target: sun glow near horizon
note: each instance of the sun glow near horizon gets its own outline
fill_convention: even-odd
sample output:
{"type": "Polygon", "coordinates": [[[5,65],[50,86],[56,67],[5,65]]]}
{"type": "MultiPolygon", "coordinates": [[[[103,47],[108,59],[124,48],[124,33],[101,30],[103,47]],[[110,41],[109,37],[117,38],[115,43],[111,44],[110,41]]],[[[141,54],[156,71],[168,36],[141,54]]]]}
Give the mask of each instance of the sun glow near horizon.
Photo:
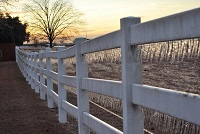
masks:
{"type": "Polygon", "coordinates": [[[135,0],[122,0],[124,1],[118,0],[92,0],[94,1],[88,0],[83,1],[77,0],[72,0],[76,8],[77,8],[85,13],[85,19],[87,20],[88,24],[86,27],[86,32],[88,29],[87,36],[91,38],[107,33],[117,30],[120,28],[120,19],[129,16],[140,17],[142,22],[145,22],[154,19],[166,16],[184,11],[200,7],[200,1],[194,0],[170,0],[166,1],[160,0],[141,0],[143,1],[135,0]]]}
{"type": "MultiPolygon", "coordinates": [[[[74,7],[84,13],[83,19],[87,22],[87,24],[83,29],[78,36],[81,36],[89,38],[94,38],[103,34],[105,34],[119,29],[120,25],[120,19],[129,16],[140,17],[142,22],[143,22],[158,18],[173,14],[184,11],[200,7],[200,1],[194,0],[170,0],[166,1],[160,0],[141,0],[143,1],[135,0],[100,0],[86,0],[82,1],[78,0],[69,0],[73,3],[74,7]]],[[[23,3],[30,2],[27,0],[22,0],[18,2],[15,2],[16,8],[9,11],[12,16],[19,16],[21,20],[26,21],[26,14],[23,12],[22,7],[23,3]]]]}

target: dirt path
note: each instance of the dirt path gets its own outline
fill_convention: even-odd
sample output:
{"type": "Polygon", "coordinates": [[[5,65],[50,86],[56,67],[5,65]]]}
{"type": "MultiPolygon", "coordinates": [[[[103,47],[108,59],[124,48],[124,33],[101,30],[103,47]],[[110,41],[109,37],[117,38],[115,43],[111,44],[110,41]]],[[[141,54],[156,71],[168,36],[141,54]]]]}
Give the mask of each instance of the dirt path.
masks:
{"type": "Polygon", "coordinates": [[[47,108],[46,103],[47,102],[40,99],[38,94],[35,94],[23,77],[18,68],[16,62],[0,62],[0,134],[45,134],[43,133],[52,134],[64,134],[62,133],[73,134],[78,132],[74,126],[70,124],[59,124],[57,114],[54,112],[57,110],[47,108]]]}

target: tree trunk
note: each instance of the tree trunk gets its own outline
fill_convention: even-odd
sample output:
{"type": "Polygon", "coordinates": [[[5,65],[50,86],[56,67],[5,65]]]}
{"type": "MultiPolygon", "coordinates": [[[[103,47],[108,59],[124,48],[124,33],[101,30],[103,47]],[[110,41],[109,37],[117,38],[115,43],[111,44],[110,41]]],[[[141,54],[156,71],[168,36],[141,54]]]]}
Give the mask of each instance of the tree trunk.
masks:
{"type": "Polygon", "coordinates": [[[50,48],[54,47],[53,46],[53,40],[50,39],[49,42],[50,40],[50,48]]]}

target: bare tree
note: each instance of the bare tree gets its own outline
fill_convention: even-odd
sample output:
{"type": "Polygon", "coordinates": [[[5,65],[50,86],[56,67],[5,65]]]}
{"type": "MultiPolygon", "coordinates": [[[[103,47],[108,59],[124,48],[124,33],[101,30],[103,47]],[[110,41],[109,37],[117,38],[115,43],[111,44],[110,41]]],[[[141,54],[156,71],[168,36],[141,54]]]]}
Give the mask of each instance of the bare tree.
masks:
{"type": "Polygon", "coordinates": [[[84,15],[81,12],[74,8],[71,2],[67,0],[40,0],[31,0],[31,4],[25,4],[24,6],[24,10],[29,13],[30,13],[31,21],[30,26],[35,30],[33,31],[37,30],[37,32],[43,33],[48,39],[50,43],[50,47],[52,47],[52,44],[56,37],[64,33],[67,37],[71,37],[77,34],[79,30],[80,26],[84,25],[84,21],[80,18],[84,15]]]}
{"type": "Polygon", "coordinates": [[[14,2],[19,2],[19,0],[0,0],[0,8],[3,8],[1,7],[6,8],[6,6],[15,6],[11,3],[14,2]]]}

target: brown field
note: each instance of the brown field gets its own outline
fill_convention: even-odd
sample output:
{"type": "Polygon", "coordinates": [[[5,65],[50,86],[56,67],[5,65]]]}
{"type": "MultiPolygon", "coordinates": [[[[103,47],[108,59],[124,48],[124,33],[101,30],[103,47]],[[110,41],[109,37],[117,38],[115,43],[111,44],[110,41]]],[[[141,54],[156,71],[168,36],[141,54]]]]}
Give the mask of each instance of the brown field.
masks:
{"type": "MultiPolygon", "coordinates": [[[[183,62],[172,62],[174,63],[166,62],[144,62],[142,70],[143,74],[143,84],[154,86],[183,91],[198,94],[200,94],[200,59],[196,60],[187,60],[183,62]]],[[[163,114],[149,109],[144,109],[145,117],[145,128],[150,131],[154,133],[186,133],[200,133],[200,127],[190,123],[176,119],[172,117],[163,114]]],[[[102,79],[121,80],[121,65],[116,63],[110,63],[107,62],[103,63],[89,63],[89,77],[102,79]]],[[[122,105],[121,101],[116,99],[101,95],[93,94],[95,93],[90,93],[90,99],[94,102],[112,111],[121,117],[122,111],[121,107],[122,105]]],[[[122,130],[122,123],[119,118],[115,117],[111,121],[107,121],[112,125],[122,130]],[[117,125],[116,122],[120,122],[117,125]]],[[[92,113],[101,119],[106,120],[105,118],[112,118],[109,116],[103,115],[103,112],[98,112],[95,110],[91,110],[91,114],[92,113]]],[[[75,70],[74,66],[69,66],[67,70],[69,75],[75,75],[75,70]]]]}
{"type": "MultiPolygon", "coordinates": [[[[151,62],[143,62],[142,64],[143,84],[160,87],[176,90],[183,91],[191,93],[200,94],[200,66],[199,68],[200,63],[200,59],[193,60],[185,60],[181,62],[174,62],[172,63],[167,61],[151,62]]],[[[145,120],[145,129],[146,129],[154,133],[161,133],[165,134],[174,133],[181,133],[185,134],[190,132],[195,134],[200,132],[200,127],[198,126],[169,116],[149,109],[144,108],[145,120]]],[[[89,77],[94,78],[113,80],[121,80],[121,62],[114,62],[110,60],[106,62],[98,62],[92,61],[94,62],[88,62],[89,73],[89,77]]],[[[120,100],[106,96],[93,93],[89,93],[90,100],[103,107],[113,112],[121,117],[122,115],[122,103],[120,100]]],[[[116,127],[122,131],[123,126],[122,125],[122,121],[119,117],[112,114],[107,113],[103,112],[101,108],[96,107],[91,103],[90,112],[99,118],[116,127]]],[[[67,75],[75,75],[75,64],[71,63],[71,64],[67,64],[67,75]]],[[[76,95],[69,92],[69,97],[68,101],[72,102],[76,101],[76,95]]],[[[70,87],[66,87],[69,89],[76,90],[70,87]]],[[[67,62],[69,63],[72,59],[67,62]]]]}
{"type": "MultiPolygon", "coordinates": [[[[200,60],[199,43],[199,39],[194,41],[195,40],[188,41],[189,45],[181,44],[176,44],[177,48],[171,41],[171,44],[168,44],[168,48],[161,47],[163,44],[157,47],[151,48],[147,47],[147,52],[143,47],[142,60],[143,58],[142,68],[143,84],[148,85],[170,89],[182,91],[191,93],[200,94],[200,60]],[[196,43],[195,48],[193,44],[192,46],[192,41],[196,43]],[[179,50],[174,50],[179,47],[179,50]],[[162,54],[165,52],[167,54],[162,54]]],[[[103,51],[85,55],[88,63],[89,75],[90,78],[95,78],[113,80],[121,80],[121,60],[120,49],[115,49],[111,50],[103,51]]],[[[171,133],[184,134],[200,134],[200,126],[195,125],[182,120],[177,119],[159,112],[145,108],[143,110],[145,117],[145,129],[146,129],[153,133],[160,134],[167,134],[171,133]]],[[[121,116],[122,116],[122,104],[121,100],[120,100],[106,96],[93,93],[88,93],[89,98],[91,102],[90,105],[90,113],[117,128],[121,130],[123,128],[121,116]],[[100,108],[99,106],[106,108],[104,109],[100,108]],[[113,112],[114,113],[108,112],[108,110],[113,112]]],[[[65,61],[67,68],[67,75],[76,75],[75,70],[76,65],[75,62],[75,58],[67,59],[65,61]]],[[[77,106],[76,96],[73,92],[77,90],[71,87],[66,87],[68,90],[68,101],[77,106]]],[[[54,59],[52,60],[54,71],[57,71],[57,60],[54,59]]],[[[73,119],[75,121],[68,124],[73,125],[76,120],[71,117],[68,117],[73,119]]],[[[77,123],[73,126],[77,127],[77,123]]]]}

